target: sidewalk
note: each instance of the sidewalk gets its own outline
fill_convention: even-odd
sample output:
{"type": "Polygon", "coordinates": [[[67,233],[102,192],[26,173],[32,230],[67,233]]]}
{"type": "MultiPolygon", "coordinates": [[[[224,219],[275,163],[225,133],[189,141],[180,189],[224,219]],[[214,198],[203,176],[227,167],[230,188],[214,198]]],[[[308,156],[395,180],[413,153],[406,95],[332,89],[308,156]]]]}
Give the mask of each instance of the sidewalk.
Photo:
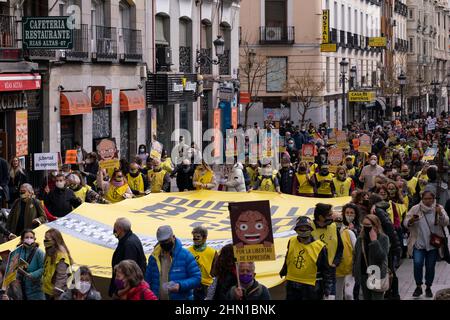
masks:
{"type": "MultiPolygon", "coordinates": [[[[427,298],[423,295],[417,298],[411,297],[416,287],[413,274],[413,259],[405,259],[400,267],[397,271],[397,275],[399,279],[399,287],[400,295],[402,300],[432,300],[432,298],[427,298]]],[[[433,282],[432,290],[434,294],[438,291],[445,288],[450,288],[450,265],[444,261],[442,261],[437,263],[436,267],[434,283],[433,282]]],[[[425,291],[425,286],[423,286],[423,290],[425,291]]]]}

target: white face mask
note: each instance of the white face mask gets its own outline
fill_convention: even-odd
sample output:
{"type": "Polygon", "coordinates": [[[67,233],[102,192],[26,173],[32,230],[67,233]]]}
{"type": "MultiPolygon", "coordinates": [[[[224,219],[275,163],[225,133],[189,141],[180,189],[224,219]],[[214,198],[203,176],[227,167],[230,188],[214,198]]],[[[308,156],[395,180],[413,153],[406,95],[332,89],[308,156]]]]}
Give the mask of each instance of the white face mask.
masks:
{"type": "Polygon", "coordinates": [[[35,241],[35,239],[31,238],[25,238],[23,241],[24,243],[28,245],[32,245],[35,241]]]}
{"type": "Polygon", "coordinates": [[[348,223],[352,223],[353,222],[355,217],[353,216],[346,216],[346,219],[348,223]]]}
{"type": "Polygon", "coordinates": [[[82,294],[86,294],[90,289],[91,287],[91,283],[88,281],[80,281],[80,286],[79,290],[82,294]]]}
{"type": "Polygon", "coordinates": [[[374,166],[378,163],[377,162],[376,160],[370,160],[370,165],[374,166]]]}
{"type": "Polygon", "coordinates": [[[61,189],[64,188],[65,184],[64,182],[59,181],[55,183],[56,187],[61,189]]]}

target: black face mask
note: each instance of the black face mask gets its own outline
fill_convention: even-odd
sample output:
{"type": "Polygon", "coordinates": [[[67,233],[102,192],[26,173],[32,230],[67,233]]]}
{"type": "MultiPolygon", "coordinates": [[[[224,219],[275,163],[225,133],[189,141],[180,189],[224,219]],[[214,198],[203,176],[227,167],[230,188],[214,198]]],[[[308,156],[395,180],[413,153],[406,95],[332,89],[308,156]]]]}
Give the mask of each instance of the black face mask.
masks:
{"type": "Polygon", "coordinates": [[[366,239],[370,239],[370,233],[372,229],[372,227],[363,226],[365,227],[363,227],[364,229],[364,234],[366,239]]]}
{"type": "Polygon", "coordinates": [[[303,173],[306,172],[306,167],[299,167],[299,172],[303,173]]]}
{"type": "Polygon", "coordinates": [[[172,242],[162,242],[164,243],[160,243],[161,248],[165,251],[168,252],[172,250],[174,246],[174,243],[172,242]]]}
{"type": "Polygon", "coordinates": [[[325,176],[329,174],[329,170],[328,169],[326,170],[321,170],[320,173],[322,176],[325,176]]]}
{"type": "Polygon", "coordinates": [[[352,164],[346,164],[347,169],[350,169],[354,166],[352,164]]]}
{"type": "Polygon", "coordinates": [[[131,177],[135,178],[135,177],[139,176],[140,173],[139,170],[138,171],[134,173],[130,171],[129,173],[131,177]]]}
{"type": "Polygon", "coordinates": [[[362,203],[364,206],[369,207],[369,203],[370,205],[369,200],[363,200],[362,203]]]}

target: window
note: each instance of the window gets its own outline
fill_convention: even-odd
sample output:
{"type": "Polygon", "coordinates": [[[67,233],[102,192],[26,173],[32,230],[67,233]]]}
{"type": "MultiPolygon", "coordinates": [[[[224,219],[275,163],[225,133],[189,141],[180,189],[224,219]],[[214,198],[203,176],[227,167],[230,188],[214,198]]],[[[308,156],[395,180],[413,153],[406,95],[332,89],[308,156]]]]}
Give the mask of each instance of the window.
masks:
{"type": "Polygon", "coordinates": [[[339,79],[338,74],[338,66],[339,68],[338,60],[336,57],[334,60],[334,75],[335,91],[339,90],[338,89],[338,82],[339,84],[338,77],[339,79]]]}
{"type": "Polygon", "coordinates": [[[341,30],[345,30],[345,9],[344,5],[341,5],[341,30]]]}
{"type": "Polygon", "coordinates": [[[267,64],[266,87],[266,92],[283,92],[285,88],[285,84],[287,79],[287,57],[269,57],[267,64]]]}
{"type": "Polygon", "coordinates": [[[413,8],[409,8],[408,12],[408,16],[410,20],[413,20],[415,17],[414,13],[415,13],[413,8]]]}
{"type": "Polygon", "coordinates": [[[427,43],[425,40],[423,43],[423,54],[426,55],[427,55],[427,43]]]}
{"type": "Polygon", "coordinates": [[[366,21],[365,36],[368,37],[369,35],[369,19],[368,14],[366,14],[365,21],[366,21]]]}
{"type": "Polygon", "coordinates": [[[326,89],[328,93],[330,90],[330,59],[329,57],[326,57],[326,72],[325,76],[326,82],[326,89]]]}
{"type": "Polygon", "coordinates": [[[265,22],[266,26],[271,27],[282,27],[287,25],[287,0],[265,0],[265,22]]]}
{"type": "Polygon", "coordinates": [[[354,32],[352,33],[358,33],[358,13],[356,9],[354,11],[354,32]]]}
{"type": "Polygon", "coordinates": [[[156,37],[155,41],[157,45],[163,45],[168,46],[170,41],[170,21],[169,17],[161,15],[156,15],[155,23],[156,33],[156,37]]]}
{"type": "Polygon", "coordinates": [[[93,125],[92,130],[92,135],[94,140],[97,139],[111,137],[111,107],[106,107],[104,108],[93,108],[93,116],[92,121],[93,125]]]}
{"type": "Polygon", "coordinates": [[[130,29],[131,27],[131,9],[129,3],[125,1],[120,1],[119,8],[120,15],[119,16],[119,29],[121,28],[126,29],[130,29]]]}
{"type": "Polygon", "coordinates": [[[352,31],[351,26],[352,26],[351,19],[352,19],[351,16],[351,7],[348,7],[348,23],[347,32],[351,32],[352,31]]]}
{"type": "Polygon", "coordinates": [[[334,3],[334,14],[332,14],[332,16],[334,20],[334,24],[333,24],[335,29],[338,29],[337,17],[339,16],[337,14],[338,10],[338,6],[336,0],[334,3]]]}
{"type": "Polygon", "coordinates": [[[364,22],[363,20],[364,16],[362,12],[360,12],[360,27],[359,34],[362,35],[363,35],[364,29],[364,22]]]}
{"type": "Polygon", "coordinates": [[[414,53],[414,39],[415,38],[411,37],[409,39],[409,51],[410,53],[414,53]]]}
{"type": "Polygon", "coordinates": [[[94,26],[105,26],[105,5],[103,0],[92,0],[91,5],[91,25],[94,26]]]}

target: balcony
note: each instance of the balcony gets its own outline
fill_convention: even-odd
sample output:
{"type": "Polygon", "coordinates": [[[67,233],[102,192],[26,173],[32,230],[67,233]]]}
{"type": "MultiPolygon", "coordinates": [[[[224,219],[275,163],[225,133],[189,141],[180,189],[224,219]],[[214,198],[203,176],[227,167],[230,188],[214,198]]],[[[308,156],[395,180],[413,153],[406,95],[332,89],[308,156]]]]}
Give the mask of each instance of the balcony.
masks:
{"type": "Polygon", "coordinates": [[[88,25],[82,24],[79,29],[74,29],[73,36],[73,49],[69,50],[61,50],[61,59],[68,61],[87,61],[89,58],[89,38],[88,25]]]}
{"type": "MultiPolygon", "coordinates": [[[[212,74],[212,64],[208,61],[205,58],[205,63],[200,66],[200,73],[203,74],[208,74],[208,75],[212,74]]],[[[207,56],[211,58],[212,53],[212,49],[202,48],[200,50],[202,56],[207,56]]]]}
{"type": "Polygon", "coordinates": [[[123,29],[119,29],[120,51],[120,61],[123,62],[137,63],[142,62],[143,58],[142,39],[141,30],[138,30],[122,28],[123,29]]]}
{"type": "Polygon", "coordinates": [[[337,30],[333,28],[330,33],[329,37],[330,37],[329,41],[330,43],[334,43],[336,44],[338,43],[337,34],[337,30]]]}
{"type": "Polygon", "coordinates": [[[117,60],[117,35],[115,27],[92,26],[92,60],[99,62],[113,62],[117,60]]]}
{"type": "Polygon", "coordinates": [[[10,16],[0,15],[0,48],[18,48],[16,38],[16,19],[14,16],[10,16]]]}
{"type": "Polygon", "coordinates": [[[56,50],[48,49],[31,49],[27,50],[24,50],[24,57],[30,60],[38,61],[42,60],[43,61],[57,60],[56,50]]]}
{"type": "Polygon", "coordinates": [[[179,71],[183,73],[191,73],[192,71],[192,57],[191,59],[192,54],[191,47],[180,46],[179,49],[179,71]]]}
{"type": "Polygon", "coordinates": [[[353,43],[354,43],[353,45],[355,49],[360,49],[359,42],[359,38],[357,34],[354,34],[353,37],[353,43]]]}
{"type": "Polygon", "coordinates": [[[345,46],[345,31],[341,30],[340,29],[339,35],[340,33],[339,42],[339,46],[340,46],[344,48],[345,46]]]}
{"type": "Polygon", "coordinates": [[[287,26],[271,27],[265,26],[267,27],[260,27],[260,44],[294,44],[295,40],[295,27],[291,26],[287,26]]]}
{"type": "Polygon", "coordinates": [[[354,43],[353,38],[353,34],[351,32],[347,32],[347,47],[351,49],[352,47],[353,49],[354,43]]]}
{"type": "Polygon", "coordinates": [[[229,75],[231,74],[230,69],[230,51],[231,50],[228,49],[224,50],[224,54],[221,58],[219,68],[219,74],[222,75],[229,75]]]}

